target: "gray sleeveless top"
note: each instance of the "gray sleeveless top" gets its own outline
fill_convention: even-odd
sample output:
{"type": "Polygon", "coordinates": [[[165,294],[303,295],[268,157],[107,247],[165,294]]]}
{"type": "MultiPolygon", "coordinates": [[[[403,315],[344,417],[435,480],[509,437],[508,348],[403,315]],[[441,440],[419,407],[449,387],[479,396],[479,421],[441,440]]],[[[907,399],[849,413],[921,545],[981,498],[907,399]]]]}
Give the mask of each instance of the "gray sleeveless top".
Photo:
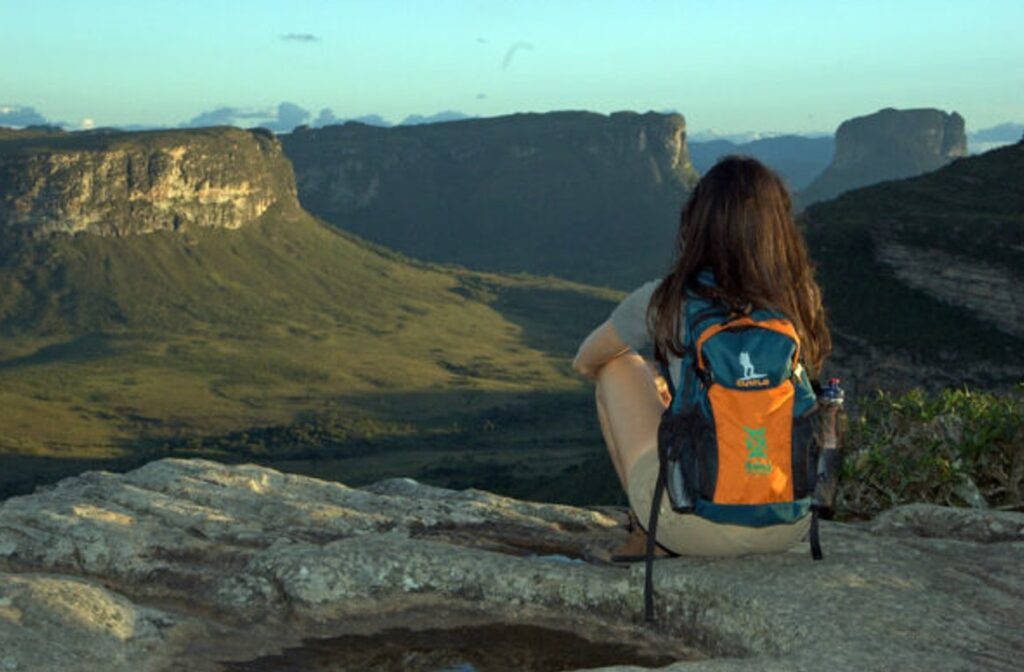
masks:
{"type": "MultiPolygon", "coordinates": [[[[639,350],[652,343],[651,330],[646,318],[647,308],[653,293],[661,282],[660,278],[645,283],[631,293],[614,308],[609,318],[616,332],[624,343],[635,350],[639,350]]],[[[670,375],[674,387],[678,387],[678,382],[680,378],[680,360],[671,353],[667,354],[670,375]]]]}

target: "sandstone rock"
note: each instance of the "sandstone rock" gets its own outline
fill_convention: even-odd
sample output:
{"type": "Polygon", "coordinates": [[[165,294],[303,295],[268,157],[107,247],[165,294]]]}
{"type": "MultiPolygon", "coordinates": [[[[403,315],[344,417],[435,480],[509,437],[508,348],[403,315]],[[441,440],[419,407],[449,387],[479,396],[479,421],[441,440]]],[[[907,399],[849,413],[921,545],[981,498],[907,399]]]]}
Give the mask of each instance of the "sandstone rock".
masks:
{"type": "Polygon", "coordinates": [[[611,512],[518,501],[477,491],[453,492],[398,479],[361,490],[254,465],[229,466],[203,460],[163,459],[125,474],[86,472],[45,491],[8,500],[0,506],[0,634],[3,654],[34,670],[96,669],[89,656],[102,656],[109,669],[220,669],[217,661],[248,660],[292,646],[302,637],[326,637],[355,631],[388,614],[419,614],[411,628],[439,627],[477,617],[492,623],[547,623],[592,636],[628,636],[675,653],[677,670],[1016,669],[1024,638],[1018,623],[1024,602],[1024,515],[918,507],[895,511],[871,526],[823,524],[825,561],[813,564],[804,545],[779,555],[726,559],[677,558],[656,563],[659,621],[654,631],[642,627],[642,566],[623,568],[565,559],[586,557],[589,549],[611,547],[625,536],[622,520],[611,512]]]}
{"type": "Polygon", "coordinates": [[[0,670],[94,670],[117,669],[153,670],[164,669],[173,663],[175,645],[172,633],[184,634],[196,623],[195,619],[135,604],[122,595],[106,589],[98,582],[69,576],[35,572],[13,573],[0,572],[0,670]]]}
{"type": "Polygon", "coordinates": [[[163,230],[184,230],[194,226],[235,229],[257,218],[278,200],[296,202],[294,176],[277,140],[265,132],[223,128],[93,135],[81,133],[59,134],[11,134],[0,139],[0,233],[25,232],[34,237],[83,232],[107,236],[123,236],[163,230]]]}
{"type": "Polygon", "coordinates": [[[844,121],[836,131],[834,157],[829,167],[800,194],[799,200],[805,206],[818,201],[830,199],[843,192],[883,181],[908,177],[935,170],[955,159],[967,155],[967,143],[964,119],[958,114],[932,109],[899,110],[888,108],[872,114],[844,121]]]}
{"type": "Polygon", "coordinates": [[[1019,513],[953,508],[917,504],[904,506],[881,513],[871,524],[870,528],[876,534],[899,537],[945,538],[979,543],[1024,542],[1024,518],[1019,513]]]}

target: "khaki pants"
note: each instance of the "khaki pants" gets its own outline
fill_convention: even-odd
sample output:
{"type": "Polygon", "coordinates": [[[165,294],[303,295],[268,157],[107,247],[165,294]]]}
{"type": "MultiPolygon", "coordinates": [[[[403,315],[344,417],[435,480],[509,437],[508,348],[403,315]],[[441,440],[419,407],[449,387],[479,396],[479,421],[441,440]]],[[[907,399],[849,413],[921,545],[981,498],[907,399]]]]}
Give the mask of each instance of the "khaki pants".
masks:
{"type": "MultiPolygon", "coordinates": [[[[735,556],[758,553],[768,553],[784,551],[806,537],[810,522],[809,515],[793,523],[760,528],[714,523],[693,515],[678,514],[672,510],[666,494],[662,499],[656,533],[657,542],[672,552],[682,555],[713,556],[735,556]]],[[[627,493],[630,505],[644,527],[648,525],[653,494],[659,467],[657,450],[648,450],[639,457],[630,472],[627,493]]]]}

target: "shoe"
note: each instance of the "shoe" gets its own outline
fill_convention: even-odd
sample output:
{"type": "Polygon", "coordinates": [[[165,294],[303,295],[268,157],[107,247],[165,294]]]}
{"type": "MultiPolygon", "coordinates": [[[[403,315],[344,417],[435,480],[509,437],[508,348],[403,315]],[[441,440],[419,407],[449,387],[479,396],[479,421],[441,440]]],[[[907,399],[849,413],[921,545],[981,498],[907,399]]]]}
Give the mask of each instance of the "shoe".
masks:
{"type": "Polygon", "coordinates": [[[631,507],[628,510],[628,514],[627,531],[632,533],[638,530],[643,530],[641,525],[639,519],[631,507]]]}
{"type": "MultiPolygon", "coordinates": [[[[611,551],[610,561],[619,563],[644,561],[646,557],[646,552],[648,536],[646,532],[637,525],[625,542],[617,548],[611,551]]],[[[664,558],[675,557],[675,554],[655,543],[654,558],[664,558]]]]}

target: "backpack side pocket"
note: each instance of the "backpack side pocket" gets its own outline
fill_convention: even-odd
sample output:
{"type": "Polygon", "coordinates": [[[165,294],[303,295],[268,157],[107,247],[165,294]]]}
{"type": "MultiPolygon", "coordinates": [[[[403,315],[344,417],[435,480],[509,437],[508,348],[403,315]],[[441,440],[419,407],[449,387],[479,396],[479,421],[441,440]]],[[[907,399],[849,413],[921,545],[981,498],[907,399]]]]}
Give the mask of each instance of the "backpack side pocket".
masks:
{"type": "Polygon", "coordinates": [[[811,496],[815,490],[820,449],[817,437],[817,432],[819,420],[819,410],[816,404],[812,409],[803,415],[793,419],[792,443],[792,464],[794,484],[794,499],[800,499],[811,496]]]}
{"type": "Polygon", "coordinates": [[[672,508],[678,513],[691,513],[695,510],[696,500],[700,493],[699,478],[699,462],[693,441],[695,434],[695,425],[699,418],[698,414],[690,409],[677,413],[667,410],[663,415],[658,428],[658,443],[659,459],[664,469],[665,485],[672,508]]]}

